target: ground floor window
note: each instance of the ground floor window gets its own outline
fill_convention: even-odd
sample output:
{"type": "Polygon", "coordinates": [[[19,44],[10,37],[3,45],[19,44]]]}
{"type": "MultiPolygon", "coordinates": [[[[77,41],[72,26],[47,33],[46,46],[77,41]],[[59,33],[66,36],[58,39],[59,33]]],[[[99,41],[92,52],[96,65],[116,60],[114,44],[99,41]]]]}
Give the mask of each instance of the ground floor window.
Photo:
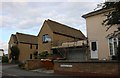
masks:
{"type": "Polygon", "coordinates": [[[98,41],[93,41],[95,40],[91,41],[90,42],[90,49],[91,55],[91,59],[98,59],[98,41]]]}
{"type": "Polygon", "coordinates": [[[32,59],[32,54],[30,54],[30,59],[32,59]]]}
{"type": "Polygon", "coordinates": [[[116,38],[118,37],[114,38],[109,38],[109,44],[110,56],[116,55],[119,42],[119,40],[120,38],[116,38]]]}

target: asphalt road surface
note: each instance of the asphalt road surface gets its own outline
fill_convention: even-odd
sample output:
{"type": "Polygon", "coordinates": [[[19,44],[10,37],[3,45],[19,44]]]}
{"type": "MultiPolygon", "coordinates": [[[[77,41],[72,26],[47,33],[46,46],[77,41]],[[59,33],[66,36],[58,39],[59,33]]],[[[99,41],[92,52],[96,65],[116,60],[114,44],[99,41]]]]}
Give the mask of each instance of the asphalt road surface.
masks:
{"type": "Polygon", "coordinates": [[[2,67],[2,72],[1,71],[0,73],[2,73],[2,77],[3,78],[80,78],[78,77],[67,76],[55,74],[53,73],[49,73],[37,72],[24,70],[19,68],[18,65],[12,64],[3,64],[2,67]]]}

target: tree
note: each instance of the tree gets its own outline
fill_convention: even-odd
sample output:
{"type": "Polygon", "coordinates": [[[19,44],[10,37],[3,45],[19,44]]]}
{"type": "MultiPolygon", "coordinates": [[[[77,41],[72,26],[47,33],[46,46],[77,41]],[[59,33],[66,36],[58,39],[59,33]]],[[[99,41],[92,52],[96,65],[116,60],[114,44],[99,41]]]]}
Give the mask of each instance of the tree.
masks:
{"type": "MultiPolygon", "coordinates": [[[[107,2],[103,3],[102,8],[103,9],[112,9],[114,10],[105,15],[106,16],[108,17],[103,21],[103,25],[108,26],[108,29],[107,30],[112,26],[116,24],[120,24],[120,1],[118,2],[107,2]]],[[[117,29],[120,31],[120,28],[117,29]]]]}
{"type": "Polygon", "coordinates": [[[18,47],[16,46],[17,45],[13,46],[10,48],[11,52],[10,57],[11,57],[14,62],[15,60],[15,64],[18,60],[19,58],[19,52],[20,52],[18,47]]]}
{"type": "MultiPolygon", "coordinates": [[[[108,16],[107,17],[104,21],[103,19],[103,25],[108,26],[107,30],[105,31],[109,30],[109,29],[111,26],[120,24],[120,1],[116,2],[107,2],[103,3],[102,8],[103,9],[114,9],[107,14],[104,16],[108,16]]],[[[120,61],[120,43],[118,44],[117,55],[117,60],[120,61]]],[[[118,31],[120,31],[120,27],[118,27],[118,31]]]]}
{"type": "Polygon", "coordinates": [[[3,57],[2,55],[2,63],[8,63],[8,57],[4,55],[3,57]]]}

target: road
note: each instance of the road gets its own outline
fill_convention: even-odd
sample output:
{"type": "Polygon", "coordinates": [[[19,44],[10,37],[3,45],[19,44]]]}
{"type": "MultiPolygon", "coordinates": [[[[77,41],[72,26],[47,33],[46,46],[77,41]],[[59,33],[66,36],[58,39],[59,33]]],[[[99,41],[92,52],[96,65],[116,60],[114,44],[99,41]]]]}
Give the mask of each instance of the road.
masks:
{"type": "Polygon", "coordinates": [[[0,61],[0,78],[2,77],[2,63],[0,61]]]}
{"type": "MultiPolygon", "coordinates": [[[[18,65],[12,64],[0,64],[0,78],[1,78],[2,75],[2,78],[116,78],[114,77],[104,77],[100,76],[94,77],[86,77],[74,76],[70,76],[60,75],[53,73],[46,73],[40,72],[30,71],[24,70],[19,68],[18,65]]],[[[119,78],[118,76],[117,78],[119,78]]]]}
{"type": "MultiPolygon", "coordinates": [[[[2,65],[2,78],[76,78],[76,77],[71,77],[71,76],[58,75],[53,73],[34,72],[34,71],[27,71],[27,70],[23,70],[23,69],[21,69],[18,67],[18,65],[15,65],[15,64],[4,64],[2,65]]],[[[78,78],[78,77],[77,78],[78,78]]]]}

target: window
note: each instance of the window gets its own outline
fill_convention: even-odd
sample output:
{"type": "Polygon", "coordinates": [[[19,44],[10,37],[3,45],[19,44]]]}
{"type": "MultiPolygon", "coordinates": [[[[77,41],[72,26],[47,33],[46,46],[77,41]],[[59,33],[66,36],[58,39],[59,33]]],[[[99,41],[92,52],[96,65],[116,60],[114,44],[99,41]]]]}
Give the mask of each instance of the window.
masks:
{"type": "Polygon", "coordinates": [[[30,49],[32,49],[32,44],[30,44],[30,49]]]}
{"type": "Polygon", "coordinates": [[[114,55],[113,50],[113,39],[111,38],[109,38],[109,43],[110,55],[114,55]]]}
{"type": "Polygon", "coordinates": [[[36,45],[36,49],[38,49],[38,45],[36,45]]]}
{"type": "Polygon", "coordinates": [[[96,51],[97,50],[97,46],[96,42],[93,42],[91,43],[92,51],[96,51]]]}
{"type": "Polygon", "coordinates": [[[91,59],[98,59],[98,41],[94,40],[92,41],[90,41],[90,49],[91,55],[91,59]]]}
{"type": "Polygon", "coordinates": [[[113,56],[111,55],[116,55],[118,44],[118,40],[119,42],[118,38],[109,38],[109,43],[110,55],[113,56]]]}
{"type": "Polygon", "coordinates": [[[118,44],[120,47],[120,36],[118,39],[118,44]]]}
{"type": "Polygon", "coordinates": [[[120,36],[118,39],[118,45],[120,45],[120,36]]]}
{"type": "Polygon", "coordinates": [[[30,54],[30,59],[32,59],[32,54],[30,54]]]}
{"type": "Polygon", "coordinates": [[[43,43],[47,43],[47,42],[51,41],[51,39],[49,35],[47,34],[45,35],[43,35],[42,39],[43,43]]]}

